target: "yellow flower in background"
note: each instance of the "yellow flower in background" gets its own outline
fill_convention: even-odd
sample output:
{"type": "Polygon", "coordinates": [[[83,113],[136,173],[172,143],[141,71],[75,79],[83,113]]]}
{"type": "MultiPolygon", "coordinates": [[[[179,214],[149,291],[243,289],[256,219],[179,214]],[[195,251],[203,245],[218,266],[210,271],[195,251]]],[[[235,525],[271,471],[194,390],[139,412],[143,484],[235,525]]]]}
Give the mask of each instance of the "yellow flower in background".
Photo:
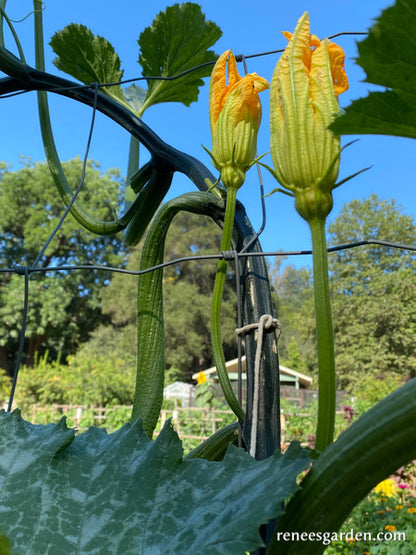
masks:
{"type": "Polygon", "coordinates": [[[201,371],[197,376],[196,379],[198,385],[200,385],[206,382],[207,380],[206,375],[205,373],[201,371]]]}
{"type": "Polygon", "coordinates": [[[259,93],[270,87],[268,81],[254,73],[248,74],[243,77],[238,74],[235,58],[230,49],[220,56],[215,65],[211,77],[209,91],[209,113],[212,138],[212,151],[211,155],[214,165],[221,173],[221,179],[226,188],[233,187],[238,188],[244,183],[245,173],[253,164],[256,154],[257,135],[261,120],[262,113],[259,93]]]}
{"type": "Polygon", "coordinates": [[[379,483],[374,489],[375,492],[379,494],[383,495],[387,497],[391,497],[395,495],[397,492],[397,485],[396,483],[393,479],[389,478],[379,483]]]}
{"type": "Polygon", "coordinates": [[[408,513],[412,514],[416,514],[416,508],[414,507],[410,507],[412,508],[408,508],[407,511],[408,513]]]}
{"type": "Polygon", "coordinates": [[[395,531],[397,529],[396,526],[392,525],[386,525],[384,529],[388,531],[395,531]]]}
{"type": "Polygon", "coordinates": [[[327,128],[339,112],[338,95],[348,89],[348,82],[344,67],[345,55],[342,48],[327,39],[321,40],[310,32],[309,16],[306,11],[299,21],[293,34],[286,32],[282,34],[290,41],[275,68],[271,84],[270,99],[271,123],[271,151],[276,178],[280,184],[294,194],[298,213],[307,220],[316,215],[326,218],[332,207],[332,190],[338,177],[340,150],[340,139],[327,128]]]}

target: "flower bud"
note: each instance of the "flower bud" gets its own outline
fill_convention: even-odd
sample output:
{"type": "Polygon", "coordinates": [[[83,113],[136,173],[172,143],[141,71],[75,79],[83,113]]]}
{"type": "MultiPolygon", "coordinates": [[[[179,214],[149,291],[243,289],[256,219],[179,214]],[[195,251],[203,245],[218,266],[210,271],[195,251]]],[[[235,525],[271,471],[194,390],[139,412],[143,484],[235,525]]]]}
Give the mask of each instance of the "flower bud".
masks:
{"type": "Polygon", "coordinates": [[[221,178],[225,187],[239,188],[243,184],[245,177],[245,173],[253,164],[256,154],[257,135],[261,120],[261,105],[258,93],[269,87],[269,83],[254,73],[242,77],[238,74],[235,57],[229,49],[221,55],[215,65],[211,76],[209,92],[209,111],[212,140],[212,151],[211,155],[214,165],[221,173],[221,178]],[[226,74],[227,58],[228,60],[228,86],[226,82],[226,74]]]}
{"type": "Polygon", "coordinates": [[[339,112],[338,95],[348,89],[348,82],[344,69],[345,56],[342,48],[326,39],[322,41],[310,33],[309,18],[306,12],[299,20],[294,33],[283,33],[289,42],[274,70],[270,91],[271,113],[271,151],[276,177],[280,184],[294,194],[296,210],[307,220],[316,216],[326,218],[332,207],[332,191],[338,176],[340,152],[340,140],[327,128],[339,112]]]}

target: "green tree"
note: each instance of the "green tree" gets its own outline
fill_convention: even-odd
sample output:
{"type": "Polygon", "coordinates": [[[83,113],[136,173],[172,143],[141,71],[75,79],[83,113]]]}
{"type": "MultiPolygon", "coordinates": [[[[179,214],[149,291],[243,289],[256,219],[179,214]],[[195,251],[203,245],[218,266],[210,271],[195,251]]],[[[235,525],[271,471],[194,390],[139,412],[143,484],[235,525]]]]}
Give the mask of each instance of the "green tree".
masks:
{"type": "MultiPolygon", "coordinates": [[[[189,380],[194,373],[207,368],[213,364],[210,340],[210,323],[211,297],[216,268],[216,260],[198,260],[180,263],[167,267],[164,272],[164,288],[166,363],[167,369],[179,369],[182,379],[189,380]]],[[[93,335],[91,340],[83,349],[98,352],[119,350],[125,356],[134,356],[136,351],[137,277],[118,274],[112,277],[110,286],[102,291],[103,312],[111,319],[111,326],[101,326],[93,335]]],[[[176,216],[168,233],[165,250],[165,260],[173,260],[188,256],[218,253],[221,240],[221,230],[208,218],[185,213],[181,213],[176,216]]],[[[226,358],[236,357],[236,300],[234,275],[231,271],[227,277],[227,285],[225,293],[223,311],[223,334],[226,358]]],[[[139,266],[140,246],[131,253],[128,265],[129,269],[137,270],[139,266]]]]}
{"type": "MultiPolygon", "coordinates": [[[[416,257],[410,250],[371,245],[332,253],[329,259],[332,305],[334,321],[338,388],[358,392],[366,379],[377,380],[405,379],[416,374],[416,350],[413,337],[416,330],[416,257]]],[[[299,352],[304,370],[313,373],[316,367],[315,346],[315,331],[310,274],[307,268],[297,268],[289,264],[284,265],[280,258],[272,272],[279,314],[283,330],[279,345],[282,363],[289,365],[299,362],[299,352]]],[[[411,245],[416,244],[416,226],[412,218],[402,213],[402,209],[393,200],[387,201],[373,195],[364,200],[355,200],[347,204],[328,227],[328,237],[330,246],[350,243],[364,239],[375,239],[411,245]]]]}
{"type": "Polygon", "coordinates": [[[294,337],[292,336],[289,344],[287,349],[288,357],[287,361],[285,361],[288,367],[294,370],[302,372],[305,366],[304,362],[302,358],[299,346],[294,337]]]}
{"type": "Polygon", "coordinates": [[[304,267],[297,268],[292,264],[285,264],[284,257],[277,257],[272,272],[272,282],[279,319],[282,325],[282,333],[279,339],[279,354],[282,364],[302,372],[315,370],[316,362],[316,357],[314,327],[314,313],[312,279],[310,270],[304,267]]]}
{"type": "MultiPolygon", "coordinates": [[[[385,376],[400,376],[405,379],[416,375],[416,349],[414,338],[416,327],[416,256],[411,251],[377,246],[367,246],[333,253],[330,257],[330,264],[333,312],[336,337],[338,387],[353,390],[363,378],[370,375],[379,379],[385,376]]],[[[329,227],[329,241],[331,245],[343,244],[363,239],[375,239],[410,245],[416,244],[416,226],[412,217],[405,215],[395,201],[381,200],[374,194],[365,200],[355,200],[345,206],[339,215],[329,227]]]]}
{"type": "MultiPolygon", "coordinates": [[[[25,347],[25,363],[31,367],[36,352],[43,352],[47,349],[53,358],[74,352],[102,320],[99,292],[109,279],[109,272],[97,271],[50,271],[31,273],[29,285],[29,307],[25,347]]],[[[0,176],[0,267],[31,266],[63,214],[64,208],[46,164],[25,161],[23,169],[12,171],[3,164],[0,176]]],[[[35,267],[42,269],[64,265],[90,264],[123,265],[125,260],[121,237],[98,237],[82,229],[69,215],[35,267]]],[[[24,284],[21,276],[11,273],[0,273],[0,366],[6,369],[12,369],[22,324],[22,315],[24,284]]],[[[85,207],[102,220],[111,219],[118,206],[121,186],[118,170],[111,170],[102,175],[95,162],[88,162],[86,169],[86,175],[80,196],[85,207]]],[[[82,166],[80,158],[63,163],[69,181],[75,189],[81,180],[82,166]]]]}

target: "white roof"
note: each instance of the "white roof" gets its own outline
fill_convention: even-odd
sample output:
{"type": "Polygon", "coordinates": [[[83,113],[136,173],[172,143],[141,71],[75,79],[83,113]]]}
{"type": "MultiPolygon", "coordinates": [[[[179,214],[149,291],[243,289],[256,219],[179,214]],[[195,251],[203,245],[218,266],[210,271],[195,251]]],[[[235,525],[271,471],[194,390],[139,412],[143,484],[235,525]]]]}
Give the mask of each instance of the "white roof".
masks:
{"type": "Polygon", "coordinates": [[[171,384],[170,384],[164,388],[164,392],[165,394],[169,392],[170,394],[175,393],[184,393],[188,394],[190,389],[194,387],[193,385],[185,382],[180,382],[178,381],[171,384]]]}
{"type": "MultiPolygon", "coordinates": [[[[280,374],[286,375],[298,379],[300,383],[303,383],[306,387],[310,386],[312,382],[312,378],[306,375],[281,365],[279,365],[280,374]]],[[[226,368],[229,373],[236,373],[238,370],[238,358],[236,358],[226,362],[226,368]]],[[[202,372],[207,376],[217,373],[216,365],[202,372]]],[[[242,373],[245,373],[246,360],[246,356],[244,354],[241,359],[242,365],[242,373]]],[[[199,372],[192,375],[192,379],[196,380],[199,372]]]]}

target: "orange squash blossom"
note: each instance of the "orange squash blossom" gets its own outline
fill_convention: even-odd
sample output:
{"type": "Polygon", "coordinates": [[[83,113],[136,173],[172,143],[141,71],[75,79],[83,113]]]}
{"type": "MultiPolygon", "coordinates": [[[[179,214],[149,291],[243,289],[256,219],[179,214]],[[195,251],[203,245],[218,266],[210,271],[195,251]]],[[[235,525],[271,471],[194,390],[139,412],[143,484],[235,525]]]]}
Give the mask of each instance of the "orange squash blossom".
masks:
{"type": "Polygon", "coordinates": [[[262,114],[259,93],[269,87],[269,83],[264,79],[253,73],[241,77],[238,72],[235,58],[230,49],[220,56],[215,65],[211,77],[209,91],[209,115],[212,138],[212,151],[211,155],[214,165],[221,173],[221,178],[225,187],[234,187],[238,188],[243,184],[245,177],[245,172],[253,165],[256,154],[256,148],[257,136],[262,114]]]}
{"type": "Polygon", "coordinates": [[[321,40],[310,32],[309,16],[306,11],[299,20],[294,34],[287,32],[282,33],[290,41],[275,68],[271,84],[270,98],[271,122],[271,151],[276,177],[280,184],[295,195],[297,211],[306,219],[316,216],[326,217],[333,206],[331,192],[338,176],[340,151],[340,140],[327,128],[339,112],[338,96],[348,88],[348,82],[344,67],[345,56],[342,48],[327,39],[321,40]]]}

